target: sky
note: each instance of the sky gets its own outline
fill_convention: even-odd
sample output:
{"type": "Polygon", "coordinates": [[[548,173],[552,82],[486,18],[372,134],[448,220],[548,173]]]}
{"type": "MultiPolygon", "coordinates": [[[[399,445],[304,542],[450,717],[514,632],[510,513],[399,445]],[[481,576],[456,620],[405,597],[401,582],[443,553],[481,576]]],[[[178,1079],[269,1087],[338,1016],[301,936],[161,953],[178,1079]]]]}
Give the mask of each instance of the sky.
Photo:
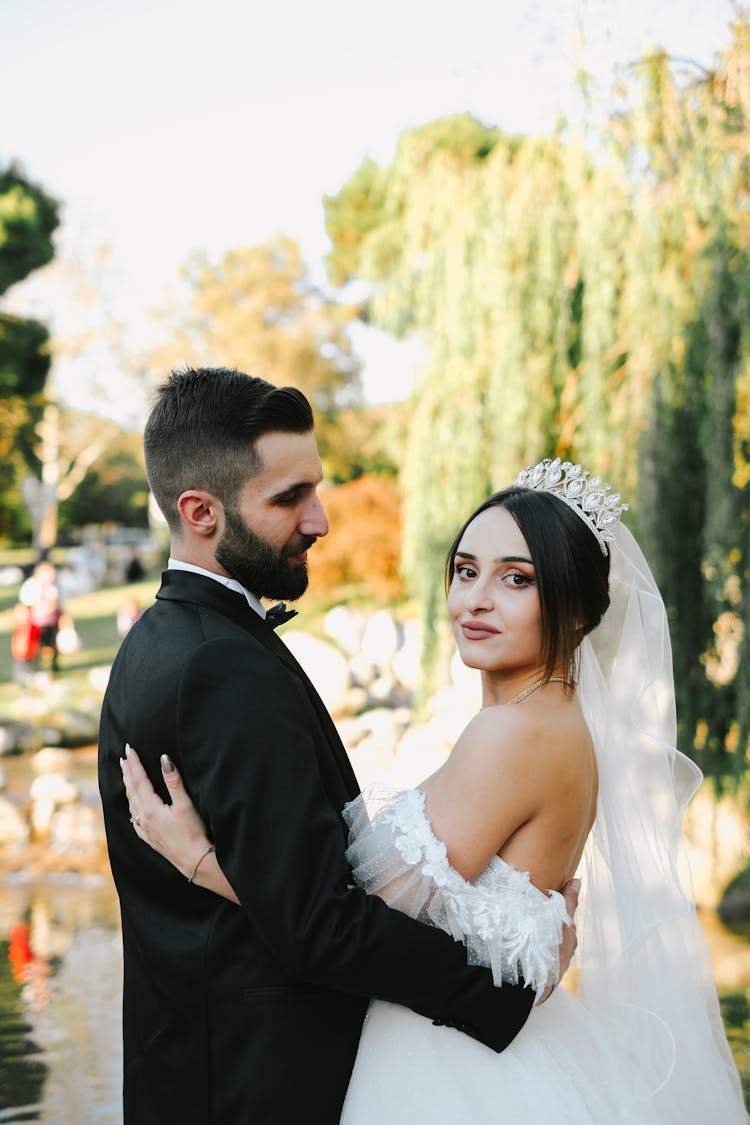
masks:
{"type": "MultiPolygon", "coordinates": [[[[14,159],[64,205],[59,255],[88,260],[102,243],[110,245],[110,285],[118,313],[137,329],[148,307],[163,304],[191,250],[204,250],[214,260],[232,247],[262,242],[281,231],[298,239],[313,278],[324,280],[322,261],[327,247],[321,198],[336,193],[367,155],[387,163],[404,128],[465,110],[509,132],[543,133],[552,129],[559,114],[575,114],[574,67],[579,60],[605,82],[613,66],[635,60],[652,44],[707,66],[728,42],[733,0],[399,0],[99,0],[0,0],[0,163],[14,159]]],[[[365,360],[365,391],[370,401],[402,397],[411,386],[417,351],[401,351],[370,331],[354,339],[365,360]]],[[[63,332],[67,313],[57,288],[42,276],[17,288],[15,298],[63,332]]]]}

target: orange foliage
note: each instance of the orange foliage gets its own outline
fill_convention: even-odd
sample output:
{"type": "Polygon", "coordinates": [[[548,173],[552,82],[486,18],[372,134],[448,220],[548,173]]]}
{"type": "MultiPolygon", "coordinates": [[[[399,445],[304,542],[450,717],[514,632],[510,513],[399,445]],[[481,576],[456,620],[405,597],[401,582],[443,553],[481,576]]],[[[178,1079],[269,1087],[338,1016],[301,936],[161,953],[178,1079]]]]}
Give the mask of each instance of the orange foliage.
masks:
{"type": "Polygon", "coordinates": [[[330,521],[330,534],[318,542],[311,554],[311,570],[312,586],[316,593],[331,593],[343,586],[364,585],[375,599],[390,601],[403,596],[404,589],[400,571],[401,531],[401,498],[395,484],[381,477],[366,475],[333,488],[321,497],[330,521]]]}

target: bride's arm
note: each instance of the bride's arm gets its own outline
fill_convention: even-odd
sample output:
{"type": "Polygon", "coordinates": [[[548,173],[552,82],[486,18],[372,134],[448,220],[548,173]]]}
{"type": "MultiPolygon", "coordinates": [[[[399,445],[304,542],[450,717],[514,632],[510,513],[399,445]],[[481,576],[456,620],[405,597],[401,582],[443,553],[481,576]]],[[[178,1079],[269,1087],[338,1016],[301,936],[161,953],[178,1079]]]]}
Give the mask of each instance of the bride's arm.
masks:
{"type": "Polygon", "coordinates": [[[546,724],[540,729],[532,715],[511,707],[504,707],[499,717],[497,708],[488,708],[474,717],[460,736],[444,765],[421,786],[426,791],[426,813],[435,835],[446,844],[450,865],[471,883],[494,855],[500,855],[520,871],[528,872],[533,884],[543,892],[564,887],[574,873],[578,857],[573,855],[569,835],[580,838],[583,828],[572,814],[565,822],[565,839],[561,839],[560,822],[552,814],[561,807],[566,807],[578,784],[579,761],[567,737],[555,738],[546,724]]]}
{"type": "Polygon", "coordinates": [[[172,804],[165,804],[154,790],[135,750],[127,745],[125,755],[120,762],[134,830],[138,837],[165,858],[191,882],[237,904],[239,899],[222,871],[201,819],[184,788],[179,772],[167,756],[163,755],[161,760],[163,776],[172,804]]]}
{"type": "MultiPolygon", "coordinates": [[[[155,792],[135,750],[128,748],[121,764],[134,829],[138,836],[171,863],[187,878],[194,874],[193,882],[235,903],[240,902],[220,867],[202,822],[182,784],[179,773],[169,760],[162,761],[162,772],[172,803],[166,805],[155,792]]],[[[479,795],[488,782],[484,755],[477,756],[473,731],[468,751],[463,735],[454,751],[458,773],[433,778],[427,788],[427,812],[437,836],[447,844],[451,864],[465,879],[472,879],[498,849],[497,807],[487,807],[479,795]]],[[[506,791],[513,792],[514,786],[506,784],[513,779],[518,785],[512,818],[516,822],[524,817],[526,805],[534,800],[527,792],[523,776],[510,779],[505,765],[493,781],[506,791]]],[[[576,949],[575,925],[565,926],[558,952],[560,977],[566,970],[576,949]]],[[[562,888],[568,915],[572,921],[577,906],[578,884],[574,881],[562,888]]],[[[494,731],[490,773],[497,767],[497,740],[494,731]]],[[[548,986],[540,999],[545,999],[552,989],[548,986]]],[[[528,760],[522,773],[529,775],[528,760]]]]}

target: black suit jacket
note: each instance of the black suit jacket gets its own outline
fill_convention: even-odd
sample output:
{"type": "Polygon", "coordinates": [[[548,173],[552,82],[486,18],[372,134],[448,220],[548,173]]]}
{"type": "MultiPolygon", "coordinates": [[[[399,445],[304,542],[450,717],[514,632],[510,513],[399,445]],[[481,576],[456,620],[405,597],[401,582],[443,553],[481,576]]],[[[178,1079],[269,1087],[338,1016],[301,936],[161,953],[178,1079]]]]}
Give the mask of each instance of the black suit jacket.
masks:
{"type": "Polygon", "coordinates": [[[124,951],[124,1100],[126,1125],[229,1125],[306,1122],[334,1125],[339,1119],[368,997],[388,998],[440,1022],[457,1026],[500,1051],[522,1027],[534,1000],[530,990],[516,987],[493,988],[489,971],[466,965],[465,950],[443,932],[418,924],[353,887],[344,855],[348,834],[340,810],[359,791],[350,763],[322,701],[285,645],[239,595],[206,577],[178,570],[165,572],[156,602],[128,633],[114,664],[102,711],[99,774],[111,863],[121,902],[124,951]],[[239,907],[193,885],[133,834],[118,761],[127,740],[137,749],[157,790],[166,798],[158,757],[166,752],[175,762],[216,846],[217,856],[243,906],[239,907]]]}

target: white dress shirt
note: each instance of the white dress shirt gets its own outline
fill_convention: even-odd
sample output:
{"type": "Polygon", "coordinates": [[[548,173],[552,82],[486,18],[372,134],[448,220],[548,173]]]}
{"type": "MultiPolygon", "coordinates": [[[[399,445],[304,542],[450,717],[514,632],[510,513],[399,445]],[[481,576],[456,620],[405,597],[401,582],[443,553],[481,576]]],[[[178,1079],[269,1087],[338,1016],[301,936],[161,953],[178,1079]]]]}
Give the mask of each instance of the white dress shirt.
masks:
{"type": "Polygon", "coordinates": [[[243,594],[251,608],[265,621],[266,615],[266,609],[255,595],[236,580],[226,575],[220,574],[190,563],[175,559],[169,556],[167,569],[174,570],[181,570],[201,575],[210,578],[231,590],[243,594]]]}

